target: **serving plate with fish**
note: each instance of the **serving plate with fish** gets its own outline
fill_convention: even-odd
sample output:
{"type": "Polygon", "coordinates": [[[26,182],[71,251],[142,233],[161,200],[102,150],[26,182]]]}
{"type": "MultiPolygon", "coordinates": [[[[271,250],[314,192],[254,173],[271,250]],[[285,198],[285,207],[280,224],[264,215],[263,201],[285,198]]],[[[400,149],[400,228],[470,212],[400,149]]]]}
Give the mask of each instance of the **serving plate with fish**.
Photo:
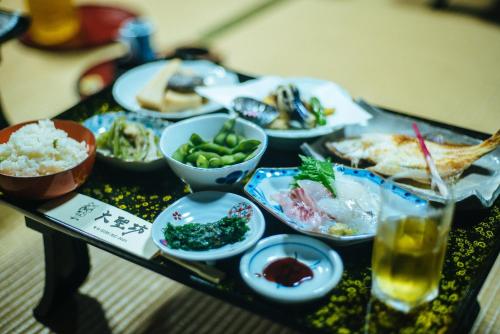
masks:
{"type": "Polygon", "coordinates": [[[271,214],[290,227],[302,233],[326,239],[339,246],[344,246],[371,240],[375,234],[377,217],[380,203],[380,193],[382,189],[388,189],[394,201],[400,205],[418,206],[425,205],[426,201],[406,190],[387,182],[381,177],[369,171],[351,168],[344,166],[329,163],[333,171],[335,179],[331,182],[334,193],[322,184],[308,179],[301,179],[301,168],[261,168],[256,171],[244,188],[245,193],[271,214]]]}
{"type": "MultiPolygon", "coordinates": [[[[398,175],[406,180],[399,185],[426,199],[443,202],[442,196],[432,188],[424,157],[412,129],[412,123],[416,122],[412,118],[387,113],[360,102],[374,116],[366,126],[350,126],[340,131],[324,137],[311,144],[302,145],[303,152],[320,160],[330,157],[355,167],[363,167],[370,171],[385,176],[398,175]]],[[[452,185],[456,202],[475,195],[483,206],[490,206],[500,193],[500,130],[485,140],[477,139],[417,120],[417,124],[421,131],[441,177],[452,185]]]]}
{"type": "Polygon", "coordinates": [[[200,87],[195,89],[199,94],[210,100],[218,103],[242,117],[254,122],[264,128],[269,137],[271,146],[286,150],[297,149],[301,143],[330,133],[335,129],[350,124],[365,123],[371,116],[355,103],[347,92],[337,84],[325,80],[303,77],[291,77],[287,78],[271,76],[265,76],[260,78],[237,84],[214,87],[200,87]]]}

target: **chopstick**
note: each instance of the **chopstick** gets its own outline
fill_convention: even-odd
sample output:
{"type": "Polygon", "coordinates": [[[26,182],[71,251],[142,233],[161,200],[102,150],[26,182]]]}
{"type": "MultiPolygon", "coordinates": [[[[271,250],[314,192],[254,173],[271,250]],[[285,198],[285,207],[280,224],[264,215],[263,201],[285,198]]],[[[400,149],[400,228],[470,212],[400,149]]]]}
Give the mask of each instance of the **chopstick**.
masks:
{"type": "Polygon", "coordinates": [[[412,125],[414,131],[417,137],[418,141],[426,162],[431,178],[431,183],[436,185],[440,193],[444,196],[448,196],[449,192],[447,187],[440,175],[433,159],[428,149],[416,123],[414,122],[412,125]]]}
{"type": "Polygon", "coordinates": [[[192,261],[188,261],[182,260],[172,256],[170,256],[160,252],[159,256],[161,256],[189,270],[193,272],[199,276],[215,284],[219,284],[225,277],[225,273],[214,267],[200,262],[192,261]]]}

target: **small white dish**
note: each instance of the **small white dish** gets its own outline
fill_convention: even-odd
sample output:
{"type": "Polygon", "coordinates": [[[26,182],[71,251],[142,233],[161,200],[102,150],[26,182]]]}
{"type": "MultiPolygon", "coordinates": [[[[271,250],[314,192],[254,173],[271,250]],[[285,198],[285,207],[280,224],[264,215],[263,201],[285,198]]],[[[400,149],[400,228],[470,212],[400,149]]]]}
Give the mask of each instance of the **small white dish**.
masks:
{"type": "Polygon", "coordinates": [[[225,121],[232,117],[227,114],[218,113],[209,115],[200,116],[181,121],[167,127],[163,132],[160,141],[160,148],[167,162],[176,175],[182,179],[194,189],[211,188],[225,189],[240,184],[243,179],[255,169],[267,147],[267,137],[263,129],[251,122],[238,118],[235,125],[235,132],[249,139],[256,139],[261,142],[254,157],[246,161],[237,164],[216,168],[199,168],[182,163],[172,158],[172,154],[177,150],[180,145],[188,142],[191,134],[196,133],[206,140],[210,140],[218,133],[225,121]]]}
{"type": "MultiPolygon", "coordinates": [[[[140,123],[146,128],[151,130],[159,140],[163,130],[171,123],[168,121],[163,119],[147,117],[139,114],[121,111],[117,112],[111,112],[102,114],[98,114],[91,117],[81,123],[92,132],[96,138],[101,134],[109,130],[116,119],[120,117],[125,117],[127,121],[140,123]]],[[[147,172],[167,167],[161,154],[157,159],[149,161],[127,161],[111,155],[110,152],[97,148],[97,158],[113,166],[126,170],[138,172],[147,172]]]]}
{"type": "Polygon", "coordinates": [[[337,285],[340,280],[343,270],[342,260],[338,254],[328,246],[322,242],[313,238],[299,235],[287,234],[273,236],[263,239],[254,247],[245,253],[240,262],[240,272],[245,282],[258,293],[272,300],[280,302],[293,303],[306,302],[323,297],[337,285]],[[294,258],[308,267],[313,273],[312,278],[294,286],[285,286],[269,280],[265,278],[263,273],[266,267],[275,261],[284,258],[294,258]]]}
{"type": "Polygon", "coordinates": [[[190,194],[180,199],[171,205],[158,216],[155,220],[152,227],[152,238],[154,242],[164,253],[184,260],[201,261],[212,261],[230,257],[243,252],[255,244],[263,235],[265,228],[265,221],[261,211],[257,206],[247,199],[237,194],[212,191],[206,191],[190,194]],[[166,243],[163,230],[169,222],[176,226],[189,223],[205,223],[214,222],[226,216],[233,216],[235,215],[247,217],[249,230],[245,235],[243,240],[233,244],[229,244],[219,248],[202,251],[190,251],[179,249],[171,249],[166,243]]]}
{"type": "MultiPolygon", "coordinates": [[[[136,96],[146,83],[163,67],[170,61],[166,60],[159,60],[136,67],[126,72],[118,78],[113,87],[112,93],[114,98],[123,108],[149,116],[177,120],[212,112],[222,108],[222,106],[214,102],[209,101],[198,108],[183,110],[183,111],[167,113],[143,108],[137,103],[136,96]]],[[[236,74],[227,70],[220,66],[208,61],[201,60],[195,61],[183,61],[181,65],[181,69],[187,70],[204,78],[208,86],[212,86],[234,84],[239,81],[236,74]]]]}

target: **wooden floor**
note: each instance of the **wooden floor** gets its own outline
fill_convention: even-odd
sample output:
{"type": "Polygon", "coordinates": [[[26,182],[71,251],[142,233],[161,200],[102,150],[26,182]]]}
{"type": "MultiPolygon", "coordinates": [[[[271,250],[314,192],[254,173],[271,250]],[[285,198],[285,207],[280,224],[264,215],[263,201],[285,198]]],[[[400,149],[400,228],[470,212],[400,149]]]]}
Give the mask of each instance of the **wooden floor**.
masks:
{"type": "MultiPolygon", "coordinates": [[[[500,26],[463,13],[432,11],[425,0],[279,0],[148,1],[114,0],[113,3],[136,9],[152,20],[157,28],[154,41],[159,50],[190,42],[204,41],[223,54],[226,64],[237,70],[253,74],[271,74],[320,77],[336,81],[350,91],[353,96],[360,96],[374,103],[426,117],[485,132],[495,132],[500,126],[500,66],[500,26]]],[[[86,307],[81,316],[88,324],[78,332],[107,333],[167,332],[172,333],[285,333],[289,330],[206,296],[96,249],[91,249],[93,269],[82,289],[82,302],[86,307]]],[[[2,62],[0,66],[0,96],[11,122],[54,116],[77,102],[78,98],[73,88],[75,80],[83,69],[100,60],[115,57],[124,52],[120,45],[112,45],[84,52],[50,53],[29,49],[14,41],[2,47],[2,62]]],[[[31,311],[41,294],[43,283],[42,241],[39,235],[25,227],[21,215],[0,205],[0,333],[26,333],[51,332],[33,320],[31,311]]],[[[481,312],[472,331],[480,333],[500,333],[500,259],[496,263],[480,295],[481,312]]],[[[9,8],[20,8],[22,1],[4,0],[0,5],[9,8]]],[[[488,4],[488,0],[478,1],[456,0],[449,3],[470,4],[488,4]]]]}

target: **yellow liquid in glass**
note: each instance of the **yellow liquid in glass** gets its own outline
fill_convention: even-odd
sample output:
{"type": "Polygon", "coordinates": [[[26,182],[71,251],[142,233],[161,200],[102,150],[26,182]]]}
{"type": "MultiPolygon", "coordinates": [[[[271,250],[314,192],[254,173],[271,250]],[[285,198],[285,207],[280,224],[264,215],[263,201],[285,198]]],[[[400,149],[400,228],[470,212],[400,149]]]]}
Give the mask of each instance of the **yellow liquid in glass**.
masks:
{"type": "Polygon", "coordinates": [[[415,217],[408,217],[398,221],[381,222],[375,241],[372,261],[373,271],[373,292],[381,300],[403,311],[408,311],[412,308],[437,296],[441,270],[445,252],[447,231],[442,231],[435,220],[415,217]]]}
{"type": "Polygon", "coordinates": [[[71,0],[26,0],[32,20],[29,32],[32,40],[43,45],[57,45],[65,42],[76,36],[80,28],[80,23],[74,7],[71,0]]]}

